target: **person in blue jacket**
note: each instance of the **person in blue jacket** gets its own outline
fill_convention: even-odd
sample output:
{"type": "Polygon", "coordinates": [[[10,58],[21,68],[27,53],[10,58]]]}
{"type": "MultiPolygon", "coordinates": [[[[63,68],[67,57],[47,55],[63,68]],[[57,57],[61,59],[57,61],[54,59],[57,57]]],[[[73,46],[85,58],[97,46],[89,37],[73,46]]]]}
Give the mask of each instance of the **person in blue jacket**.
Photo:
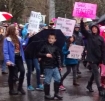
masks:
{"type": "Polygon", "coordinates": [[[6,38],[4,40],[3,50],[4,58],[5,61],[7,66],[8,66],[9,72],[8,82],[9,86],[9,94],[12,95],[17,95],[19,91],[21,94],[25,94],[25,92],[22,87],[24,79],[25,71],[23,64],[23,61],[25,61],[24,54],[24,52],[22,46],[27,44],[28,43],[28,39],[29,39],[28,37],[25,41],[20,38],[22,37],[17,36],[17,31],[18,31],[14,25],[10,25],[7,31],[6,38]],[[18,90],[18,92],[14,90],[14,85],[19,79],[18,90]],[[18,72],[20,72],[20,75],[18,80],[18,78],[18,72]]]}
{"type": "Polygon", "coordinates": [[[63,48],[62,47],[62,51],[65,56],[64,62],[66,66],[67,71],[66,72],[62,77],[61,81],[61,85],[59,89],[61,90],[65,90],[67,89],[63,86],[63,82],[64,80],[71,71],[72,68],[73,74],[73,85],[75,86],[79,86],[79,85],[76,80],[77,70],[78,60],[77,59],[67,58],[67,55],[70,54],[69,47],[74,44],[75,44],[74,41],[75,41],[75,37],[73,36],[72,36],[68,38],[63,48]]]}
{"type": "Polygon", "coordinates": [[[22,37],[24,40],[27,36],[28,32],[28,25],[30,24],[26,23],[22,31],[22,37]]]}

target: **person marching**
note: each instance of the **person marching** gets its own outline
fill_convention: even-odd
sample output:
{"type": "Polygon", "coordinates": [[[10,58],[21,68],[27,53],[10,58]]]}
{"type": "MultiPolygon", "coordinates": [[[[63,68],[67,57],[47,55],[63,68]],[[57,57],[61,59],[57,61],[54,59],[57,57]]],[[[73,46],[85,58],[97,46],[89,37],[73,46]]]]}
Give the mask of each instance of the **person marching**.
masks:
{"type": "Polygon", "coordinates": [[[70,36],[67,40],[67,41],[64,46],[62,50],[62,51],[65,56],[65,60],[64,58],[65,61],[64,62],[66,66],[67,71],[66,72],[62,77],[61,82],[60,88],[58,89],[62,90],[66,90],[67,89],[63,86],[63,82],[64,80],[71,71],[72,68],[73,72],[73,85],[75,86],[79,86],[79,83],[78,85],[76,78],[77,80],[76,76],[77,74],[77,70],[78,60],[76,59],[67,58],[67,55],[70,54],[69,47],[74,44],[75,44],[74,41],[75,43],[75,38],[73,35],[71,38],[70,36]]]}
{"type": "Polygon", "coordinates": [[[8,66],[9,72],[8,82],[9,86],[9,94],[12,95],[17,95],[18,93],[18,92],[19,92],[24,95],[25,93],[25,92],[22,87],[23,85],[24,78],[25,72],[24,66],[23,65],[23,61],[25,61],[23,47],[22,49],[22,45],[26,45],[28,41],[28,39],[24,41],[18,36],[17,35],[18,31],[14,25],[10,25],[8,28],[7,32],[6,37],[4,40],[3,50],[4,56],[5,61],[7,66],[8,66]],[[14,89],[14,86],[18,80],[19,80],[18,88],[18,91],[17,93],[17,90],[14,89]],[[20,73],[19,79],[18,78],[18,70],[20,73]]]}
{"type": "Polygon", "coordinates": [[[81,31],[82,33],[85,37],[86,39],[87,37],[87,54],[86,61],[89,62],[91,68],[92,74],[88,83],[87,88],[89,91],[89,92],[93,92],[92,85],[94,80],[95,80],[99,93],[100,96],[105,96],[105,92],[104,92],[102,87],[101,86],[100,78],[100,74],[98,70],[99,68],[99,64],[103,63],[104,65],[105,63],[105,44],[104,40],[100,35],[100,31],[97,25],[92,25],[90,29],[91,31],[86,30],[85,26],[83,22],[83,20],[81,20],[81,25],[80,23],[81,27],[81,31]]]}
{"type": "MultiPolygon", "coordinates": [[[[81,25],[77,24],[75,26],[73,35],[75,36],[75,44],[78,45],[83,46],[83,37],[80,31],[80,26],[81,25]]],[[[80,64],[81,60],[78,61],[77,70],[77,74],[81,74],[80,69],[80,64]]],[[[78,75],[78,77],[79,77],[79,76],[78,75]]]]}
{"type": "Polygon", "coordinates": [[[42,59],[42,63],[41,64],[44,69],[44,73],[45,77],[44,86],[45,99],[53,100],[55,98],[59,98],[57,99],[62,100],[62,96],[59,95],[59,89],[61,77],[60,74],[59,69],[61,69],[61,57],[58,49],[57,46],[54,45],[54,43],[55,43],[57,39],[56,40],[56,35],[52,33],[50,34],[49,34],[48,38],[48,42],[43,46],[39,53],[39,57],[42,59]],[[50,94],[50,85],[52,77],[54,78],[54,93],[55,91],[54,97],[51,97],[50,94]]]}

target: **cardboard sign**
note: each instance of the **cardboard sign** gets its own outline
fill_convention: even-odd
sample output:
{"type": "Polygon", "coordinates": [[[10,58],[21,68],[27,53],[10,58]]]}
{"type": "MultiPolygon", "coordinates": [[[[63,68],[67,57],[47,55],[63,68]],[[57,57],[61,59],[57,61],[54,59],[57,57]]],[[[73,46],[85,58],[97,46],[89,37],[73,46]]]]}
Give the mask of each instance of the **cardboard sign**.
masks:
{"type": "Polygon", "coordinates": [[[35,33],[33,32],[37,33],[39,30],[40,21],[41,17],[41,13],[37,12],[31,11],[31,14],[29,20],[28,33],[35,33]]]}
{"type": "Polygon", "coordinates": [[[77,17],[88,18],[95,19],[96,17],[97,4],[85,3],[79,2],[75,2],[73,13],[73,16],[77,17]]]}
{"type": "Polygon", "coordinates": [[[58,17],[56,24],[56,25],[55,29],[59,29],[63,32],[65,36],[72,36],[74,29],[74,27],[76,23],[76,21],[74,20],[63,18],[58,17]]]}
{"type": "Polygon", "coordinates": [[[68,58],[77,59],[81,59],[82,58],[82,54],[84,49],[84,46],[75,45],[71,45],[69,49],[70,53],[67,57],[68,58]]]}

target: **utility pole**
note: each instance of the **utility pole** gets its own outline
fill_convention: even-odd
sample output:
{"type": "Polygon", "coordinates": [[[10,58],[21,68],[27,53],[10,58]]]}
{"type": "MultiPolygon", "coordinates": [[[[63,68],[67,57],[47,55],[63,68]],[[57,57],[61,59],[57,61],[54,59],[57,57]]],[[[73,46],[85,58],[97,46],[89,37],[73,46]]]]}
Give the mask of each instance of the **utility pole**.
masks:
{"type": "Polygon", "coordinates": [[[53,18],[55,18],[55,0],[48,0],[49,10],[49,21],[53,18]]]}

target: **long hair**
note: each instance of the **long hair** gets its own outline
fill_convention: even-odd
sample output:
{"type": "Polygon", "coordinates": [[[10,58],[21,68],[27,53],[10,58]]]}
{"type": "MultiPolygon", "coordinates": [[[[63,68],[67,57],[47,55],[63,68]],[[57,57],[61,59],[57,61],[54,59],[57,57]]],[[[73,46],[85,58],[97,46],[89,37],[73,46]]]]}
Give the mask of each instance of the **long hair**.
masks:
{"type": "Polygon", "coordinates": [[[16,34],[16,29],[14,25],[10,25],[7,30],[6,38],[7,37],[9,36],[12,40],[13,43],[15,44],[19,43],[19,40],[16,34]]]}
{"type": "Polygon", "coordinates": [[[70,44],[74,43],[75,39],[75,36],[70,36],[69,39],[68,37],[66,41],[67,45],[67,50],[70,46],[70,44]],[[72,43],[70,40],[70,38],[73,38],[74,40],[72,43]]]}

